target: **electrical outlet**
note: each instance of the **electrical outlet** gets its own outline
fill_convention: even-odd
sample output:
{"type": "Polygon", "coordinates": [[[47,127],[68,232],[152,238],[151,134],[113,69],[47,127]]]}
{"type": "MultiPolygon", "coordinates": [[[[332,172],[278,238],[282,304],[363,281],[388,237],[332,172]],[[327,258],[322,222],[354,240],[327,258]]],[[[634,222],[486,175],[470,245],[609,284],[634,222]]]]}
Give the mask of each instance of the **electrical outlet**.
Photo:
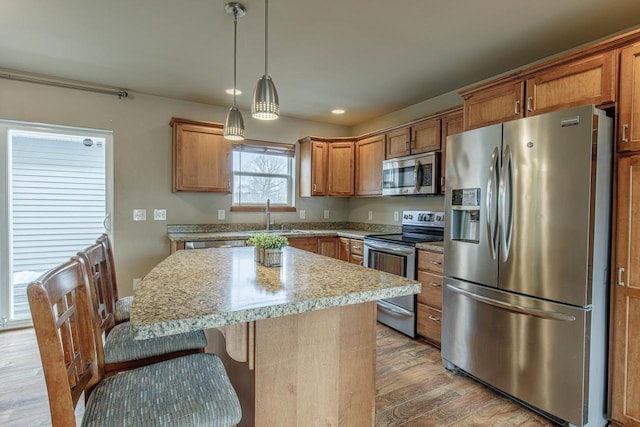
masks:
{"type": "Polygon", "coordinates": [[[325,208],[324,213],[324,219],[329,219],[330,217],[330,210],[326,210],[325,208]]]}
{"type": "Polygon", "coordinates": [[[142,279],[140,278],[134,278],[133,281],[133,289],[136,290],[141,286],[141,283],[142,279]]]}
{"type": "Polygon", "coordinates": [[[398,211],[394,211],[393,220],[396,222],[400,221],[399,220],[399,213],[398,211]]]}
{"type": "Polygon", "coordinates": [[[373,218],[373,211],[368,211],[368,220],[372,220],[373,218]]]}
{"type": "Polygon", "coordinates": [[[167,218],[166,213],[166,209],[154,209],[154,220],[158,220],[165,221],[167,218]]]}
{"type": "Polygon", "coordinates": [[[304,210],[300,210],[299,213],[299,218],[301,219],[305,219],[306,217],[306,211],[304,210]]]}
{"type": "Polygon", "coordinates": [[[146,209],[134,209],[133,212],[133,220],[136,221],[146,221],[146,209]]]}
{"type": "Polygon", "coordinates": [[[223,220],[225,219],[225,215],[226,213],[224,209],[219,209],[218,212],[218,220],[223,220]]]}

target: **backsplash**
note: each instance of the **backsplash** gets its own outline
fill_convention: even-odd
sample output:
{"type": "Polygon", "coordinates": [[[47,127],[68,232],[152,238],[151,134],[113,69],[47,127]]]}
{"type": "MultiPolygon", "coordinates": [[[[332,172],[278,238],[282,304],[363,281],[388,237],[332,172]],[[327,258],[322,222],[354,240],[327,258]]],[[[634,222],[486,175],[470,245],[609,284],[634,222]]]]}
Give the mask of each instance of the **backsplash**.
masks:
{"type": "MultiPolygon", "coordinates": [[[[393,225],[362,223],[356,222],[282,222],[273,227],[275,229],[281,229],[289,230],[293,229],[312,230],[359,230],[384,233],[396,233],[401,231],[401,227],[393,225]]],[[[234,232],[242,231],[261,230],[265,227],[265,223],[225,223],[221,224],[181,224],[167,225],[167,233],[197,233],[234,232]]]]}

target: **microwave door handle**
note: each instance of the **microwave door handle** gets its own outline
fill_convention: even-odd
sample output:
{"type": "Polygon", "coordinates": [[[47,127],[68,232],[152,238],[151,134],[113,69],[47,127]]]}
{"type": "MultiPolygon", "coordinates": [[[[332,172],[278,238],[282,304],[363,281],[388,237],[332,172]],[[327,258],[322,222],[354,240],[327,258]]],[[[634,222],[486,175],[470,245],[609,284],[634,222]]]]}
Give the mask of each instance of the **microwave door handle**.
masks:
{"type": "Polygon", "coordinates": [[[496,224],[494,218],[494,205],[493,200],[496,189],[496,178],[499,155],[498,147],[495,147],[493,151],[489,167],[489,177],[486,190],[486,208],[485,210],[486,220],[487,242],[490,256],[494,261],[496,258],[496,248],[497,244],[496,239],[496,224]]]}
{"type": "Polygon", "coordinates": [[[420,160],[416,160],[414,170],[414,178],[415,188],[416,192],[419,192],[421,188],[423,175],[422,172],[422,168],[420,160]]]}

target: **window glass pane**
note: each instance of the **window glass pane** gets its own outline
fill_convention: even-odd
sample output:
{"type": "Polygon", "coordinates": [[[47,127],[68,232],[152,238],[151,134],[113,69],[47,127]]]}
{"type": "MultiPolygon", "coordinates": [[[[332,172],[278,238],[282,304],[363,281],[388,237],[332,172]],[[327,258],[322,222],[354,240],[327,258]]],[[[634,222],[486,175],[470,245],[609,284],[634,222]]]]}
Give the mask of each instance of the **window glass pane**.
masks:
{"type": "Polygon", "coordinates": [[[248,172],[266,174],[287,174],[288,164],[289,159],[286,157],[242,152],[240,156],[240,161],[239,161],[242,172],[248,172]]]}
{"type": "Polygon", "coordinates": [[[264,204],[268,198],[272,204],[287,204],[288,185],[287,187],[288,178],[245,176],[239,175],[234,180],[234,202],[238,204],[264,204]]]}
{"type": "Polygon", "coordinates": [[[272,155],[261,153],[255,153],[243,151],[233,151],[234,183],[233,204],[238,205],[263,205],[269,198],[271,203],[290,206],[292,202],[292,158],[279,155],[272,155]]]}

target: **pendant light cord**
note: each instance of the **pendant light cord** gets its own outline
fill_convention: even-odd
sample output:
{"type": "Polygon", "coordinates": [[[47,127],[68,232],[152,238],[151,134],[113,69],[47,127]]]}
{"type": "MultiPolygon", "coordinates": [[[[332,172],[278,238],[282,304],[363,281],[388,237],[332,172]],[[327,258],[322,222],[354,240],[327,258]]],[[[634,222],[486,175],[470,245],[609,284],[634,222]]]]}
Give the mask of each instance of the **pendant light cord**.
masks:
{"type": "Polygon", "coordinates": [[[268,0],[265,0],[265,76],[268,76],[268,0]]]}
{"type": "Polygon", "coordinates": [[[234,9],[234,63],[233,86],[233,105],[235,108],[236,104],[236,91],[237,93],[236,84],[236,78],[237,44],[237,9],[234,9]]]}

